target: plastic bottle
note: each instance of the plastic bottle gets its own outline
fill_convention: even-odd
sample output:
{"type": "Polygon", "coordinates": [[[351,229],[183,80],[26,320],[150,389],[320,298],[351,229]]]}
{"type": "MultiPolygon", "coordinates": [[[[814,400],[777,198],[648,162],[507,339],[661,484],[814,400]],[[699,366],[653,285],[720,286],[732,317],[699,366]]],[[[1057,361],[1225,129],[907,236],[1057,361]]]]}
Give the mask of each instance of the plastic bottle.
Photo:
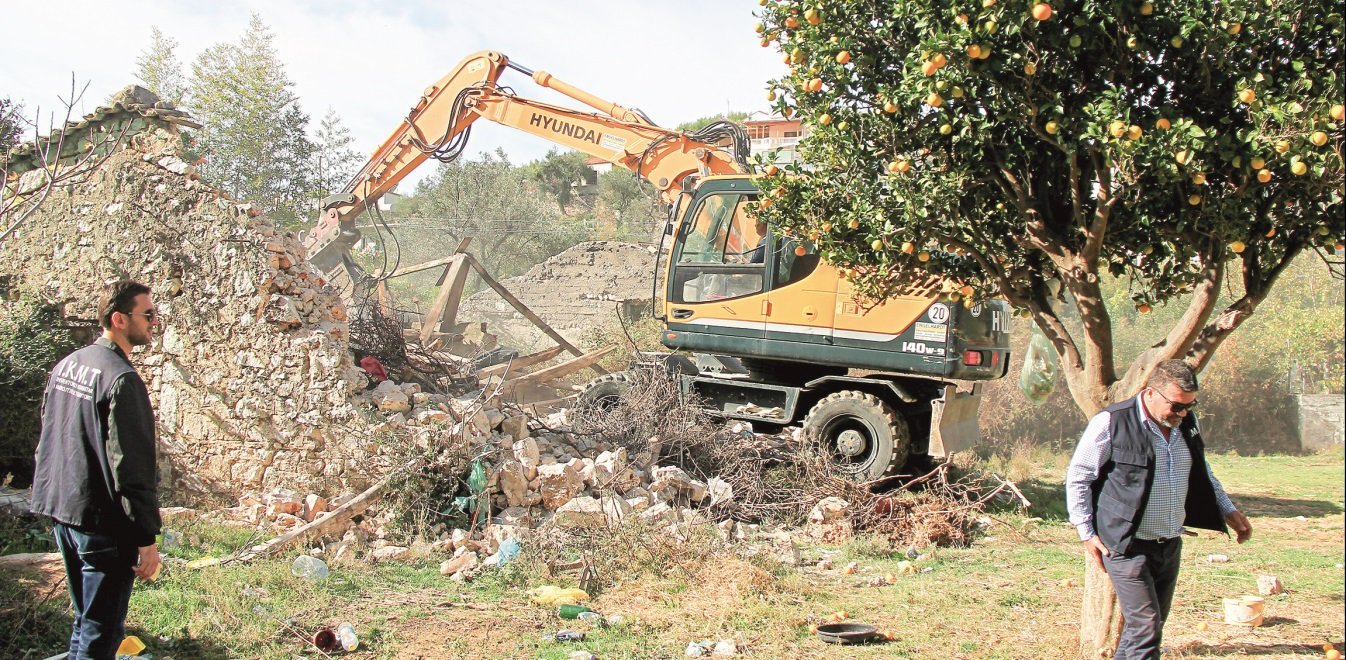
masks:
{"type": "Polygon", "coordinates": [[[601,614],[591,611],[586,611],[578,614],[576,618],[579,620],[592,625],[597,625],[601,626],[606,625],[606,622],[601,614]]]}
{"type": "Polygon", "coordinates": [[[558,607],[557,613],[560,618],[565,619],[577,619],[581,614],[594,612],[590,608],[581,605],[563,604],[558,607]]]}
{"type": "Polygon", "coordinates": [[[358,648],[359,641],[352,623],[344,622],[338,626],[336,633],[337,638],[344,651],[350,652],[358,648]]]}
{"type": "Polygon", "coordinates": [[[554,632],[544,636],[544,641],[560,642],[581,641],[585,639],[586,635],[583,631],[561,630],[554,632]]]}
{"type": "Polygon", "coordinates": [[[314,581],[320,581],[325,580],[328,576],[328,566],[320,559],[307,555],[300,555],[294,561],[292,565],[291,572],[293,576],[305,578],[314,581]]]}

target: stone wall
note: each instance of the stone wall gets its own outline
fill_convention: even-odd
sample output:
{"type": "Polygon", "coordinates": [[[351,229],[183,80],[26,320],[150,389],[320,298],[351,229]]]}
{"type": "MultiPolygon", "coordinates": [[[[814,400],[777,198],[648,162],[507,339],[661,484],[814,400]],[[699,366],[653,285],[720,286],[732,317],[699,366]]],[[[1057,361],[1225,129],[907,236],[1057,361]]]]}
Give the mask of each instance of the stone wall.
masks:
{"type": "MultiPolygon", "coordinates": [[[[645,245],[606,241],[592,241],[579,244],[533,267],[525,274],[501,282],[510,292],[569,341],[581,345],[588,330],[616,323],[618,310],[648,310],[654,273],[655,248],[645,245]]],[[[486,320],[491,332],[500,335],[503,343],[524,350],[538,350],[554,343],[492,290],[488,289],[465,299],[460,307],[458,319],[486,320]]]]}
{"type": "Polygon", "coordinates": [[[54,188],[36,211],[0,247],[0,273],[6,276],[12,296],[27,295],[63,304],[67,318],[94,323],[97,291],[102,284],[121,278],[137,279],[152,287],[156,306],[166,316],[152,346],[136,351],[132,358],[148,385],[157,410],[162,484],[187,499],[205,495],[232,497],[243,491],[284,487],[321,492],[356,492],[387,471],[390,460],[375,430],[389,426],[363,393],[367,379],[352,363],[345,312],[340,300],[306,261],[303,245],[292,234],[279,231],[247,205],[237,204],[199,180],[192,167],[178,156],[182,140],[175,125],[145,116],[137,134],[130,135],[108,159],[86,175],[54,188]]]}
{"type": "Polygon", "coordinates": [[[1298,429],[1301,447],[1305,451],[1313,452],[1343,445],[1343,437],[1346,433],[1346,398],[1341,394],[1305,394],[1298,397],[1299,408],[1298,429]]]}

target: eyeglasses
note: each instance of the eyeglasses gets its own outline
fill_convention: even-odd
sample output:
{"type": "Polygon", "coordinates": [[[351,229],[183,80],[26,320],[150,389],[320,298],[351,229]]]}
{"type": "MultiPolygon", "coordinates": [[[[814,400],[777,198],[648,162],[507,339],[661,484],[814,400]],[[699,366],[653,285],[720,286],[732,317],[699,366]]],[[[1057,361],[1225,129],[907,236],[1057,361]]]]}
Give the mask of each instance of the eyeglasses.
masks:
{"type": "Polygon", "coordinates": [[[1153,391],[1166,401],[1174,413],[1179,413],[1190,410],[1197,406],[1199,402],[1197,399],[1189,403],[1182,403],[1174,402],[1157,389],[1153,389],[1153,391]]]}
{"type": "Polygon", "coordinates": [[[124,313],[130,316],[143,316],[148,320],[152,322],[157,318],[161,318],[159,312],[155,309],[151,308],[142,312],[130,312],[124,313]]]}

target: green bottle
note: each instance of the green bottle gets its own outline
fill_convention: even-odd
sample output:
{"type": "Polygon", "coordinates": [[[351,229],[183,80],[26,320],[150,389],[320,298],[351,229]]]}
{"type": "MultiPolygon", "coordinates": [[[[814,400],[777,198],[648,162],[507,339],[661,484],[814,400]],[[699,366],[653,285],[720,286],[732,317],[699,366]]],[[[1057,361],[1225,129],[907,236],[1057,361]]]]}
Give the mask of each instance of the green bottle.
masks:
{"type": "Polygon", "coordinates": [[[563,619],[577,619],[580,614],[586,612],[593,612],[590,608],[580,605],[563,604],[558,607],[558,616],[563,619]]]}

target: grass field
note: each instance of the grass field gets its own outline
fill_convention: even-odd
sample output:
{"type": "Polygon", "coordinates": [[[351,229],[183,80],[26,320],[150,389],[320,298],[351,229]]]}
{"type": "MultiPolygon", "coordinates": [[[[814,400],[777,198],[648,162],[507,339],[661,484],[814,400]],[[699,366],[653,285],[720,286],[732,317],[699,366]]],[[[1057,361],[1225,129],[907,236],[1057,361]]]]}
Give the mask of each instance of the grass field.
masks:
{"type": "MultiPolygon", "coordinates": [[[[524,560],[463,586],[439,576],[436,562],[333,568],[330,579],[316,584],[289,575],[290,557],[246,565],[172,571],[157,583],[136,587],[128,623],[157,659],[323,657],[300,641],[321,626],[352,621],[363,645],[349,656],[362,658],[565,657],[581,648],[604,658],[681,657],[688,641],[734,639],[744,655],[755,657],[1055,658],[1072,656],[1078,628],[1083,562],[1073,530],[1065,523],[1060,484],[1066,457],[1025,451],[1013,457],[991,459],[987,467],[1017,480],[1034,505],[1027,513],[992,511],[990,527],[969,549],[940,549],[917,565],[924,571],[880,587],[866,586],[873,576],[891,573],[905,556],[889,552],[871,539],[857,538],[841,546],[805,546],[803,568],[783,568],[722,553],[685,556],[674,566],[637,573],[596,595],[592,608],[627,619],[621,626],[590,629],[528,602],[525,590],[547,582],[524,560]],[[895,641],[859,647],[836,647],[822,643],[809,631],[810,618],[839,611],[893,632],[895,641]],[[542,635],[562,627],[585,629],[589,638],[580,643],[543,642],[542,635]],[[827,554],[838,568],[854,560],[861,568],[854,576],[810,566],[827,554]]],[[[1253,540],[1241,546],[1209,532],[1185,542],[1183,570],[1166,638],[1170,658],[1241,656],[1321,658],[1326,641],[1340,649],[1343,636],[1343,452],[1338,451],[1310,456],[1212,457],[1215,472],[1255,525],[1253,540]],[[1255,593],[1258,574],[1277,575],[1287,590],[1268,599],[1266,625],[1251,629],[1224,625],[1221,598],[1255,593]],[[1205,561],[1212,552],[1228,555],[1226,564],[1205,561]]],[[[42,659],[61,648],[69,621],[62,582],[30,572],[15,579],[0,575],[0,656],[42,659]]],[[[184,524],[184,544],[165,553],[183,559],[222,554],[246,542],[247,532],[184,524]]]]}

